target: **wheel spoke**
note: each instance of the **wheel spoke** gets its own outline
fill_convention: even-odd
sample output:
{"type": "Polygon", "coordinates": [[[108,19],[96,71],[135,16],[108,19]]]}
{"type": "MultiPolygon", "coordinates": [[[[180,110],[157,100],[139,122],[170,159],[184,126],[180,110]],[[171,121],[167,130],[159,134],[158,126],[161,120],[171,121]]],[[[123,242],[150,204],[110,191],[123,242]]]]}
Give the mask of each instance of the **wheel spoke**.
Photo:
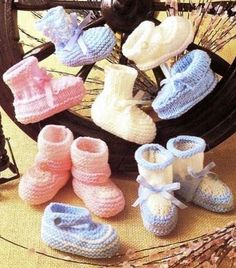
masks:
{"type": "Polygon", "coordinates": [[[160,85],[161,79],[162,81],[165,77],[160,67],[159,66],[157,67],[152,70],[156,80],[157,84],[160,85]]]}
{"type": "Polygon", "coordinates": [[[120,40],[121,44],[121,51],[120,55],[119,64],[127,65],[128,61],[128,59],[123,55],[122,50],[123,45],[127,39],[128,38],[128,34],[124,34],[126,33],[122,34],[121,35],[121,42],[120,40]]]}
{"type": "Polygon", "coordinates": [[[19,0],[14,2],[14,6],[17,10],[21,10],[32,11],[32,10],[36,11],[49,9],[53,7],[60,6],[64,6],[62,7],[70,9],[89,10],[100,10],[101,1],[95,1],[97,2],[91,1],[61,1],[41,0],[19,0]]]}
{"type": "Polygon", "coordinates": [[[24,58],[31,56],[35,56],[39,61],[41,61],[45,59],[51,55],[55,52],[55,46],[50,42],[39,45],[39,46],[36,47],[24,54],[24,58]]]}
{"type": "MultiPolygon", "coordinates": [[[[153,0],[153,5],[154,11],[166,11],[167,9],[166,3],[164,2],[159,2],[159,0],[153,0]]],[[[191,4],[187,2],[185,3],[178,3],[179,10],[186,12],[190,11],[190,12],[196,8],[197,7],[193,4],[191,4]]],[[[214,8],[215,7],[218,5],[222,5],[222,1],[218,1],[214,2],[211,2],[213,9],[208,12],[210,14],[214,14],[215,11],[214,8]]]]}
{"type": "Polygon", "coordinates": [[[76,76],[80,76],[83,80],[84,82],[92,69],[95,63],[93,64],[83,66],[77,74],[76,76]]]}
{"type": "Polygon", "coordinates": [[[98,18],[87,25],[84,29],[85,30],[89,29],[90,28],[102,26],[106,23],[104,17],[102,16],[98,18]]]}

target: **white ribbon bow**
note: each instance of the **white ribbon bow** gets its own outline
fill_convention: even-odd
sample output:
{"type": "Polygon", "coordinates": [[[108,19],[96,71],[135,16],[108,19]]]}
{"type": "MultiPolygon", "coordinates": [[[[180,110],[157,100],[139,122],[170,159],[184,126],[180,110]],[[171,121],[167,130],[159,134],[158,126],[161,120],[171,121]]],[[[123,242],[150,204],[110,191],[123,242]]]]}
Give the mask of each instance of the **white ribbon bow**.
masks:
{"type": "Polygon", "coordinates": [[[141,204],[148,199],[151,194],[159,193],[166,199],[172,202],[173,204],[182,209],[186,208],[187,206],[180,201],[171,194],[170,192],[181,189],[180,188],[180,183],[172,183],[160,186],[153,186],[148,183],[142,176],[138,176],[137,181],[140,184],[147,189],[146,193],[142,193],[134,203],[134,204],[131,206],[136,207],[141,204]]]}

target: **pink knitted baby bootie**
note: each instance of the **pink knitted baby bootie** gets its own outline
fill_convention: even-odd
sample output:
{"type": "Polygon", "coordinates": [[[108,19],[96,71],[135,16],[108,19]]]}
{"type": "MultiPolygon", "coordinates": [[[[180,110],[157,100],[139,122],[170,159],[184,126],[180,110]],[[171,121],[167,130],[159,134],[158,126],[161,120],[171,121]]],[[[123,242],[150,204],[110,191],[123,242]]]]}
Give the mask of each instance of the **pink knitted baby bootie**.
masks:
{"type": "Polygon", "coordinates": [[[70,177],[70,171],[72,164],[70,154],[70,147],[73,141],[73,134],[69,129],[63,126],[47,125],[40,131],[38,138],[38,150],[33,167],[28,170],[22,177],[19,184],[19,197],[30,204],[36,205],[44,203],[52,199],[61,188],[66,184],[70,177]]]}
{"type": "Polygon", "coordinates": [[[36,57],[31,56],[21,61],[6,71],[3,77],[4,82],[10,87],[14,96],[14,103],[16,117],[18,121],[24,124],[32,123],[40,121],[44,119],[69,108],[80,103],[85,93],[85,89],[81,77],[67,76],[59,78],[54,78],[43,69],[38,66],[38,61],[36,57]]]}
{"type": "Polygon", "coordinates": [[[75,194],[82,199],[88,209],[98,216],[106,218],[114,216],[123,210],[125,203],[124,197],[121,191],[109,178],[111,174],[110,167],[108,163],[108,148],[105,142],[101,140],[87,137],[80,137],[72,143],[71,150],[72,165],[73,187],[75,194]]]}

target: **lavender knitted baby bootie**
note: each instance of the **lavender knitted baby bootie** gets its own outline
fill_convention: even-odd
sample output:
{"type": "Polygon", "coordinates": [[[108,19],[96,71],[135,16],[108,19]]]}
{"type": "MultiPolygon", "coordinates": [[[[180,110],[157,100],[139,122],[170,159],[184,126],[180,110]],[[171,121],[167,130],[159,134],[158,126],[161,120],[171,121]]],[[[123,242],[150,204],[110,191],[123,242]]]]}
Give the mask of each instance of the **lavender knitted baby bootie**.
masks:
{"type": "Polygon", "coordinates": [[[175,227],[177,223],[178,213],[177,206],[184,209],[186,206],[174,197],[172,192],[180,188],[180,183],[173,183],[172,166],[173,158],[172,154],[163,147],[157,144],[147,144],[140,147],[135,154],[135,158],[138,164],[139,175],[137,180],[140,184],[138,193],[139,197],[133,206],[140,205],[141,214],[145,228],[148,230],[159,236],[163,236],[169,234],[175,227]]]}
{"type": "Polygon", "coordinates": [[[204,140],[198,137],[190,136],[178,136],[178,137],[170,139],[167,144],[167,149],[176,157],[173,165],[174,181],[181,183],[181,189],[177,193],[187,201],[191,201],[196,204],[208,210],[221,213],[229,211],[233,209],[233,195],[228,186],[219,179],[215,173],[209,171],[216,165],[212,162],[203,168],[205,144],[204,140]]]}
{"type": "Polygon", "coordinates": [[[68,66],[78,66],[91,64],[103,59],[110,55],[116,42],[114,32],[108,27],[98,27],[85,30],[84,29],[91,21],[90,14],[78,25],[76,13],[67,14],[61,5],[47,11],[43,17],[36,24],[37,29],[41,31],[55,44],[56,54],[62,63],[68,66]]]}
{"type": "Polygon", "coordinates": [[[161,82],[162,85],[164,85],[158,95],[154,101],[152,105],[154,109],[158,115],[161,119],[168,119],[177,118],[188,111],[195,105],[205,98],[208,94],[212,92],[215,87],[217,83],[216,77],[210,67],[211,60],[207,53],[201,50],[193,50],[184,56],[178,61],[174,64],[170,72],[170,77],[168,77],[161,82]]]}
{"type": "Polygon", "coordinates": [[[51,203],[46,208],[42,219],[41,234],[42,240],[49,246],[55,249],[66,252],[90,258],[107,258],[111,257],[117,253],[119,248],[119,240],[118,235],[111,225],[96,223],[92,221],[91,216],[88,210],[84,208],[72,206],[60,203],[51,203]]]}

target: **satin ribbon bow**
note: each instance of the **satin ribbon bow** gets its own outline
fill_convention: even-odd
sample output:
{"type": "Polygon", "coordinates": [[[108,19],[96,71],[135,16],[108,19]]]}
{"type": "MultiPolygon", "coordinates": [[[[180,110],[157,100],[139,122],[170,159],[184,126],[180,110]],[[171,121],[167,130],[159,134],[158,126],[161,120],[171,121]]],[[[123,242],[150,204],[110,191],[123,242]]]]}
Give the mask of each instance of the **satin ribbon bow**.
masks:
{"type": "Polygon", "coordinates": [[[135,207],[136,207],[141,204],[148,199],[151,194],[160,194],[166,199],[172,202],[173,204],[182,209],[186,208],[187,206],[180,201],[171,194],[170,192],[181,189],[180,188],[180,183],[172,183],[160,186],[154,186],[149,184],[142,176],[138,176],[137,181],[138,183],[144,187],[146,191],[142,193],[141,194],[132,206],[135,207]]]}
{"type": "Polygon", "coordinates": [[[118,100],[118,101],[117,105],[121,107],[122,108],[131,107],[137,105],[151,105],[152,102],[148,100],[142,100],[143,96],[144,96],[145,92],[140,90],[141,91],[138,91],[136,95],[132,98],[134,99],[130,99],[118,100]]]}
{"type": "Polygon", "coordinates": [[[183,180],[181,184],[182,186],[181,190],[182,194],[185,198],[187,202],[190,202],[193,198],[196,191],[200,183],[204,177],[210,174],[212,174],[215,178],[216,174],[211,172],[210,170],[216,166],[214,162],[211,162],[203,169],[199,172],[194,172],[189,166],[187,170],[189,175],[186,176],[185,180],[183,180]]]}
{"type": "MultiPolygon", "coordinates": [[[[182,73],[177,73],[173,75],[172,75],[170,70],[167,65],[168,64],[161,64],[161,69],[166,78],[161,81],[160,84],[161,87],[167,84],[170,84],[171,85],[171,89],[172,89],[174,93],[175,91],[175,87],[176,89],[175,82],[176,81],[181,80],[183,76],[182,77],[182,73]]],[[[168,94],[170,89],[168,87],[168,94]]],[[[162,90],[163,92],[163,89],[162,90]]]]}
{"type": "Polygon", "coordinates": [[[76,13],[71,13],[70,15],[72,24],[75,28],[75,30],[74,34],[71,38],[69,42],[67,44],[64,49],[65,50],[71,51],[76,43],[77,41],[84,55],[87,55],[88,53],[88,49],[84,41],[83,36],[81,36],[82,33],[84,29],[92,20],[92,15],[90,12],[80,24],[79,25],[77,21],[77,17],[76,13]]]}
{"type": "Polygon", "coordinates": [[[48,107],[52,107],[54,106],[54,102],[53,91],[51,85],[51,83],[52,75],[47,73],[46,69],[42,68],[38,70],[35,70],[33,75],[33,79],[40,91],[43,93],[45,92],[48,105],[50,106],[48,107]]]}
{"type": "Polygon", "coordinates": [[[120,100],[118,103],[119,106],[124,107],[128,106],[143,105],[147,105],[151,104],[151,101],[139,100],[132,99],[130,100],[120,100]]]}

